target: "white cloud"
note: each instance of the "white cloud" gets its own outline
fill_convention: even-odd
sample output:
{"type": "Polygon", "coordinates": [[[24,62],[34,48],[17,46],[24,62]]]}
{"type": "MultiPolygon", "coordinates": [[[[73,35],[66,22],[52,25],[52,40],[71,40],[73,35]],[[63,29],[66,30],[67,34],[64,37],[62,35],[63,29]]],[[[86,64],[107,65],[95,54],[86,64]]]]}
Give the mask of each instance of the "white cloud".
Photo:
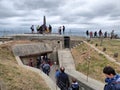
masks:
{"type": "Polygon", "coordinates": [[[99,25],[97,26],[104,24],[102,25],[109,24],[114,25],[120,23],[120,4],[119,6],[120,0],[98,0],[58,0],[0,0],[0,26],[3,27],[7,26],[8,27],[9,25],[14,27],[15,26],[25,26],[25,25],[29,27],[30,25],[35,24],[35,25],[42,24],[43,22],[43,16],[45,15],[47,19],[47,24],[52,24],[53,26],[57,26],[65,24],[66,26],[70,28],[75,27],[89,27],[95,25],[99,25]]]}

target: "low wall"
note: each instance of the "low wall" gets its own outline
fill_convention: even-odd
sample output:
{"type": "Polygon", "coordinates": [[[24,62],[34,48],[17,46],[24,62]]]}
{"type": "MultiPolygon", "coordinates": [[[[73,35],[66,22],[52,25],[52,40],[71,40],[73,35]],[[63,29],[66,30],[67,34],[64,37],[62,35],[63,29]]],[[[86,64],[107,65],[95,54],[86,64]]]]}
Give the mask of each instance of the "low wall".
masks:
{"type": "Polygon", "coordinates": [[[32,71],[35,72],[43,78],[50,89],[51,90],[60,90],[56,85],[51,78],[46,75],[45,73],[40,70],[39,69],[28,66],[24,65],[21,60],[18,56],[15,56],[16,59],[19,65],[24,68],[32,71]]]}
{"type": "Polygon", "coordinates": [[[65,67],[65,71],[69,76],[74,78],[77,79],[77,80],[79,83],[81,89],[79,90],[103,90],[104,86],[104,84],[100,82],[89,77],[88,76],[88,80],[87,81],[87,76],[86,76],[81,73],[77,71],[76,71],[73,58],[72,59],[72,55],[69,49],[65,49],[63,50],[59,50],[58,53],[58,58],[60,67],[63,66],[65,67]]]}
{"type": "Polygon", "coordinates": [[[54,40],[52,39],[57,40],[63,40],[63,36],[62,35],[58,35],[46,34],[18,34],[10,36],[15,40],[37,40],[35,39],[40,40],[54,40]]]}

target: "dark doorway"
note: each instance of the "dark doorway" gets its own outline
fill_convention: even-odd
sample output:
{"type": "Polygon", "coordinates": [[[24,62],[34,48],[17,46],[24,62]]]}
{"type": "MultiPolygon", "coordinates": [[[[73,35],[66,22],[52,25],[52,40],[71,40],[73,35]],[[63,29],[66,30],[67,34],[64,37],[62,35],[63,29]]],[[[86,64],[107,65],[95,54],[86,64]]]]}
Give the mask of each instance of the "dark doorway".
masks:
{"type": "Polygon", "coordinates": [[[64,36],[64,48],[70,48],[70,37],[68,36],[64,36]]]}

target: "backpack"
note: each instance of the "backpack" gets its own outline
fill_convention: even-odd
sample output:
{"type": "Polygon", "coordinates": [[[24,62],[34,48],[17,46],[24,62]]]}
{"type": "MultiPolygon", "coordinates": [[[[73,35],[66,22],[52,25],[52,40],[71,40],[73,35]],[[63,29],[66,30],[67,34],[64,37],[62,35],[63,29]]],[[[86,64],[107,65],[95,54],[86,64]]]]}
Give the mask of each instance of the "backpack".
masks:
{"type": "Polygon", "coordinates": [[[50,71],[50,67],[51,66],[47,65],[45,66],[45,70],[46,70],[50,71]]]}

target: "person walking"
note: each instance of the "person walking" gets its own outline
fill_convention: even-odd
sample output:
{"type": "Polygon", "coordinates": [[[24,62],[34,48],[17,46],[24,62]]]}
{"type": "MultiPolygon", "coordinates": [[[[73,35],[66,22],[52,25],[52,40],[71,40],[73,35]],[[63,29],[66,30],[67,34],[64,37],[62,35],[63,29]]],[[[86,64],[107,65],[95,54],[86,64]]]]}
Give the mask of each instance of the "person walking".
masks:
{"type": "Polygon", "coordinates": [[[114,70],[115,69],[110,66],[106,66],[105,68],[104,66],[103,73],[105,74],[106,78],[105,80],[106,84],[104,87],[104,90],[120,90],[120,75],[116,74],[116,71],[114,70]]]}
{"type": "Polygon", "coordinates": [[[49,33],[53,32],[52,31],[52,27],[53,26],[49,25],[49,33]]]}
{"type": "Polygon", "coordinates": [[[56,81],[58,78],[60,73],[59,69],[56,69],[55,75],[56,81]]]}
{"type": "Polygon", "coordinates": [[[63,24],[63,35],[65,32],[65,26],[63,24]]]}
{"type": "Polygon", "coordinates": [[[72,90],[79,90],[79,85],[77,81],[75,80],[77,79],[72,78],[72,82],[70,88],[72,90]]]}
{"type": "Polygon", "coordinates": [[[61,25],[58,30],[58,32],[61,36],[61,25]]]}
{"type": "Polygon", "coordinates": [[[49,76],[50,70],[50,66],[46,61],[45,64],[43,66],[43,72],[49,76]]]}
{"type": "Polygon", "coordinates": [[[99,38],[101,38],[103,33],[102,32],[101,28],[99,31],[99,38]]]}
{"type": "Polygon", "coordinates": [[[30,28],[32,33],[34,33],[34,26],[33,24],[30,28]]]}
{"type": "Polygon", "coordinates": [[[40,26],[38,24],[36,28],[37,32],[38,34],[39,32],[39,30],[40,26]]]}
{"type": "Polygon", "coordinates": [[[29,61],[28,65],[32,67],[34,66],[33,63],[33,59],[30,58],[29,61]]]}
{"type": "Polygon", "coordinates": [[[115,38],[114,37],[114,30],[112,30],[111,35],[111,39],[115,38]]]}
{"type": "Polygon", "coordinates": [[[87,29],[86,34],[88,38],[89,35],[89,31],[87,29]]]}
{"type": "Polygon", "coordinates": [[[65,70],[65,68],[63,67],[60,68],[60,73],[57,79],[57,83],[58,87],[62,90],[68,90],[69,86],[69,80],[68,75],[64,72],[65,70]]]}

